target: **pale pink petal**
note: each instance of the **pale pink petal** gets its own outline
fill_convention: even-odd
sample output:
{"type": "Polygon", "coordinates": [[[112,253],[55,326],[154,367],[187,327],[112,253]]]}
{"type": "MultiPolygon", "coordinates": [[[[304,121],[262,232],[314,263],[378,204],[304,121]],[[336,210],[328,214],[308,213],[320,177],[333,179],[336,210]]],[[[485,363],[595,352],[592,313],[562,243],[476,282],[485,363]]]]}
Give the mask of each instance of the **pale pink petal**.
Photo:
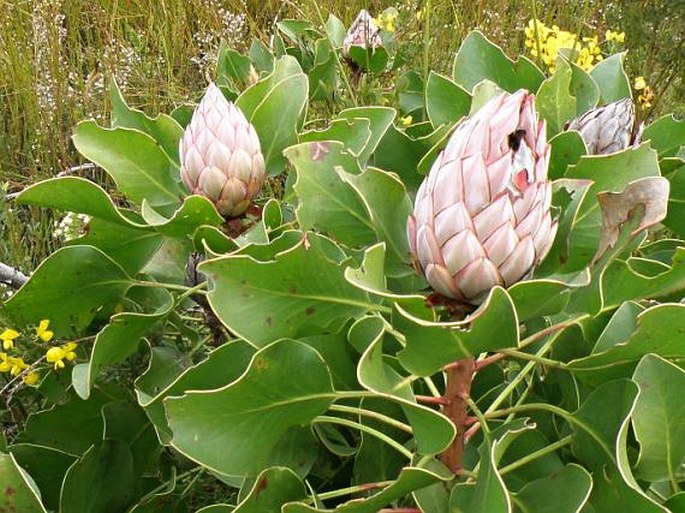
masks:
{"type": "Polygon", "coordinates": [[[454,279],[458,287],[465,298],[469,300],[479,300],[481,295],[495,286],[503,283],[496,266],[486,258],[481,258],[472,262],[461,271],[454,279]]]}
{"type": "Polygon", "coordinates": [[[465,230],[448,240],[442,248],[442,253],[445,264],[450,274],[455,275],[471,262],[476,259],[482,258],[485,254],[483,249],[480,243],[474,234],[470,230],[465,230]]]}
{"type": "Polygon", "coordinates": [[[532,239],[530,236],[521,240],[519,244],[506,260],[498,267],[506,286],[509,286],[521,279],[525,274],[529,272],[535,260],[535,250],[532,239]]]}

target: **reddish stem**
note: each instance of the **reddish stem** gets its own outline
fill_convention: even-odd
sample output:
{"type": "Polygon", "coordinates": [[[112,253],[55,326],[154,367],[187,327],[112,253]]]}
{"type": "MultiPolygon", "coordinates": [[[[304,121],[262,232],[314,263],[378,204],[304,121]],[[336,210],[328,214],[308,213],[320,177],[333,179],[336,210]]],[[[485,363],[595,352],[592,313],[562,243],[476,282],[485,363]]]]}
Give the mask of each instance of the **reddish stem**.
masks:
{"type": "Polygon", "coordinates": [[[420,395],[416,395],[415,397],[418,403],[430,404],[434,404],[443,406],[447,405],[449,401],[444,397],[437,397],[420,395]]]}
{"type": "Polygon", "coordinates": [[[465,439],[465,426],[468,420],[466,399],[470,395],[471,384],[475,369],[475,360],[471,358],[459,360],[446,368],[447,385],[445,394],[448,404],[443,407],[442,411],[455,425],[457,432],[456,437],[447,449],[441,455],[442,462],[455,474],[459,474],[463,467],[463,458],[465,439]]]}

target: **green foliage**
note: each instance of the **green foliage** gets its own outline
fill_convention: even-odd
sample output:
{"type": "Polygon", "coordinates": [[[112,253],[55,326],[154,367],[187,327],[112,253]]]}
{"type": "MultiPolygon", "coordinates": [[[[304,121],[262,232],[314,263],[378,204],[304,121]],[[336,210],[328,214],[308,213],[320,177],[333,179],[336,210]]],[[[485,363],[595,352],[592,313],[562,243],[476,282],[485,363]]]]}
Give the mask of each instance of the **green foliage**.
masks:
{"type": "MultiPolygon", "coordinates": [[[[42,339],[46,353],[15,372],[2,361],[3,422],[13,427],[0,445],[0,477],[13,488],[12,503],[20,511],[189,511],[373,513],[391,507],[429,512],[680,511],[685,439],[678,393],[683,381],[685,272],[680,204],[685,193],[682,124],[667,116],[646,127],[642,144],[607,156],[589,156],[578,132],[565,132],[565,123],[594,106],[631,95],[620,53],[607,58],[589,74],[560,58],[550,78],[524,57],[513,59],[478,31],[467,36],[455,57],[452,78],[430,70],[398,70],[407,49],[398,36],[381,31],[384,49],[351,51],[351,63],[342,58],[343,23],[332,15],[326,23],[284,19],[278,23],[271,48],[255,40],[247,52],[221,45],[215,80],[255,126],[271,180],[245,218],[224,220],[208,199],[187,194],[180,182],[177,146],[188,112],[152,117],[128,106],[116,84],[111,88],[111,127],[87,120],[77,125],[74,142],[81,154],[105,170],[114,181],[112,187],[76,177],[58,177],[33,184],[15,197],[18,204],[88,214],[86,233],[50,255],[1,309],[3,325],[27,336],[46,318],[55,338],[42,339]],[[535,93],[551,139],[550,177],[554,180],[553,209],[560,226],[550,256],[525,282],[491,289],[477,309],[440,300],[412,270],[405,225],[418,187],[457,124],[494,95],[525,87],[535,93]],[[453,374],[473,364],[467,387],[445,400],[453,374]],[[48,359],[49,352],[74,340],[76,362],[48,359]],[[466,431],[465,451],[455,469],[448,452],[466,431]],[[669,215],[661,226],[656,200],[665,201],[670,186],[669,215]],[[388,96],[383,84],[395,84],[395,107],[375,105],[388,96]],[[41,373],[37,383],[26,379],[33,370],[41,373]],[[458,426],[454,406],[465,415],[458,426]]],[[[19,342],[4,346],[5,357],[23,354],[19,342]]]]}

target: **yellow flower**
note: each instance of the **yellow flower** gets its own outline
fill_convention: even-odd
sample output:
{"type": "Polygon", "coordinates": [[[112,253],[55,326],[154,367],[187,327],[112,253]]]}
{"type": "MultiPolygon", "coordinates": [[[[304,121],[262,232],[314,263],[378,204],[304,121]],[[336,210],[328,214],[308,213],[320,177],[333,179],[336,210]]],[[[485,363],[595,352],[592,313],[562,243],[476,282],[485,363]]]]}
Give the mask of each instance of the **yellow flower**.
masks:
{"type": "Polygon", "coordinates": [[[57,370],[65,367],[64,359],[70,362],[76,358],[76,354],[73,350],[78,346],[73,342],[69,342],[59,347],[55,346],[48,349],[45,354],[46,360],[54,365],[55,370],[57,370]]]}
{"type": "Polygon", "coordinates": [[[10,374],[13,376],[17,376],[25,369],[29,367],[23,360],[22,358],[13,358],[8,358],[11,364],[10,374]]]}
{"type": "Polygon", "coordinates": [[[6,353],[2,352],[0,352],[0,373],[5,373],[10,371],[12,366],[11,363],[10,359],[6,353]]]}
{"type": "Polygon", "coordinates": [[[617,32],[609,30],[607,30],[605,34],[605,38],[607,42],[614,41],[619,43],[623,43],[625,40],[625,33],[623,32],[617,32]]]}
{"type": "Polygon", "coordinates": [[[397,17],[396,13],[389,12],[380,14],[375,20],[378,26],[383,30],[390,33],[394,32],[396,29],[395,25],[395,21],[397,17]]]}
{"type": "Polygon", "coordinates": [[[406,127],[412,124],[413,120],[413,116],[409,115],[408,116],[400,118],[400,121],[401,125],[406,127]]]}
{"type": "Polygon", "coordinates": [[[23,382],[27,385],[32,386],[38,383],[40,377],[38,373],[31,371],[27,373],[27,375],[23,378],[23,382]]]}
{"type": "Polygon", "coordinates": [[[645,86],[642,92],[638,97],[638,102],[641,106],[643,110],[648,109],[652,106],[652,101],[654,97],[654,93],[653,89],[649,86],[645,86]]]}
{"type": "Polygon", "coordinates": [[[645,89],[646,85],[646,82],[643,76],[640,76],[635,78],[634,86],[632,87],[637,90],[641,90],[645,89]]]}
{"type": "Polygon", "coordinates": [[[9,328],[4,330],[4,332],[0,334],[0,339],[2,342],[3,349],[6,350],[12,349],[14,346],[14,340],[21,335],[15,330],[9,328]]]}
{"type": "Polygon", "coordinates": [[[45,342],[49,342],[53,338],[54,334],[53,332],[48,330],[49,325],[50,321],[46,319],[40,321],[39,325],[36,330],[36,334],[38,338],[39,338],[45,342]]]}

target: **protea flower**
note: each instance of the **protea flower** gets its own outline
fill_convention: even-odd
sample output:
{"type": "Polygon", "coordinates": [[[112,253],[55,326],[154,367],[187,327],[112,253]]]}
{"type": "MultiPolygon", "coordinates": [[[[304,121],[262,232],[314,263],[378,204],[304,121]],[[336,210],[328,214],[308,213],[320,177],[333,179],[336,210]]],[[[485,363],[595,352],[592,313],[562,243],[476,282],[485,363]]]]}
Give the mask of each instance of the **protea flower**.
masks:
{"type": "Polygon", "coordinates": [[[416,266],[435,290],[445,296],[475,304],[481,302],[487,292],[495,285],[509,286],[525,277],[548,254],[558,226],[550,214],[551,184],[547,179],[550,147],[547,143],[545,122],[537,119],[533,96],[522,89],[514,94],[505,93],[489,101],[474,115],[459,125],[440,154],[418,191],[413,214],[408,219],[408,233],[411,250],[416,266]]]}
{"type": "Polygon", "coordinates": [[[356,46],[364,49],[369,48],[374,49],[383,45],[380,36],[380,29],[371,15],[366,10],[362,9],[349,29],[342,43],[342,53],[345,58],[349,58],[350,48],[356,46]]]}
{"type": "Polygon", "coordinates": [[[621,151],[631,145],[639,144],[642,126],[636,126],[633,102],[629,97],[619,101],[608,104],[602,107],[592,109],[568,124],[567,130],[576,130],[581,134],[590,155],[601,155],[621,151]]]}
{"type": "Polygon", "coordinates": [[[179,145],[182,179],[192,194],[202,195],[213,202],[221,215],[231,217],[239,215],[247,209],[252,199],[262,187],[265,179],[265,164],[258,137],[253,127],[238,108],[226,99],[217,86],[212,83],[194,112],[190,123],[187,127],[179,145]]]}

